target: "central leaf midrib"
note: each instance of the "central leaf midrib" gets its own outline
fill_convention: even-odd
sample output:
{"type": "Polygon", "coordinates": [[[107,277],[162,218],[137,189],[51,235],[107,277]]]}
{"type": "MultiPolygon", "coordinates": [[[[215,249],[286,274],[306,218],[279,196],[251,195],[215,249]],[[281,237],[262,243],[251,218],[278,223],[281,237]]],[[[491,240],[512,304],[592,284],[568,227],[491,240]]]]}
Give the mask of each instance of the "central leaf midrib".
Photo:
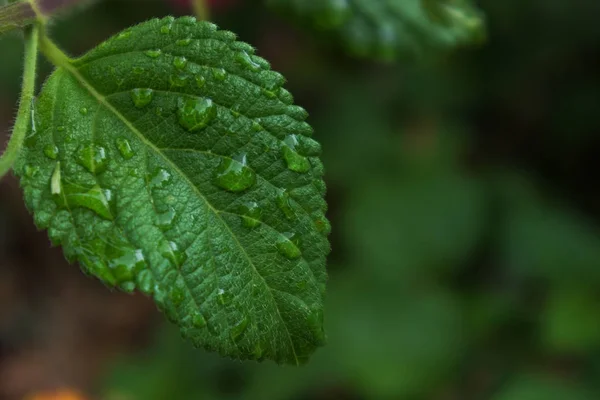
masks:
{"type": "Polygon", "coordinates": [[[279,318],[284,327],[286,333],[294,356],[294,360],[298,365],[299,361],[291,335],[278,307],[270,287],[264,278],[259,272],[247,253],[230,227],[223,219],[220,214],[190,180],[186,174],[182,172],[175,163],[167,157],[152,143],[148,140],[120,112],[109,103],[105,99],[70,63],[65,63],[60,66],[69,73],[102,105],[119,119],[145,144],[164,160],[180,175],[205,203],[215,216],[224,226],[255,272],[261,279],[268,290],[279,318]]]}

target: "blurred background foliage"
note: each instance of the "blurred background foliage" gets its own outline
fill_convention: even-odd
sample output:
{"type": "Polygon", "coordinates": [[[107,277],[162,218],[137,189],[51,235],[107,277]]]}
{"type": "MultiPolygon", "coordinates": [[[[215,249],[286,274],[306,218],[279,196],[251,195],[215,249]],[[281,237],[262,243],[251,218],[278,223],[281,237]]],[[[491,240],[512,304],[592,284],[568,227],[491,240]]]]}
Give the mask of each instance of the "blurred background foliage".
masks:
{"type": "MultiPolygon", "coordinates": [[[[330,37],[290,23],[256,0],[211,1],[213,18],[221,27],[236,32],[288,78],[288,88],[310,113],[317,137],[323,144],[328,186],[329,216],[333,225],[326,317],[329,343],[302,368],[229,361],[190,347],[143,296],[113,293],[66,264],[59,249],[50,249],[45,233],[37,233],[23,205],[17,182],[11,177],[0,182],[0,399],[18,399],[32,391],[66,386],[87,392],[91,398],[114,400],[260,399],[547,400],[600,399],[600,187],[595,179],[600,149],[600,2],[589,0],[480,0],[479,5],[488,18],[488,43],[473,48],[389,64],[349,57],[330,37]]],[[[151,17],[191,12],[185,1],[99,0],[57,19],[51,30],[58,43],[73,54],[80,54],[127,26],[151,17]]],[[[14,119],[21,64],[21,40],[15,33],[0,40],[0,129],[5,135],[14,119]]],[[[41,75],[49,74],[50,65],[42,64],[41,75]]]]}

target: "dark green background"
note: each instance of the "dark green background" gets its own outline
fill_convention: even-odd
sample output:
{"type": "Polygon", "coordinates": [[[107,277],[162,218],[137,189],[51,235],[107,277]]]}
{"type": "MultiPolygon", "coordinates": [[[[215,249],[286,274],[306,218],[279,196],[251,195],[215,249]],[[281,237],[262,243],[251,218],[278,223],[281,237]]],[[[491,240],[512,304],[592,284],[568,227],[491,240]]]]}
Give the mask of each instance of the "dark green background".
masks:
{"type": "MultiPolygon", "coordinates": [[[[323,144],[333,248],[328,267],[330,279],[326,319],[329,341],[304,368],[229,361],[190,347],[158,313],[149,299],[112,292],[65,263],[59,249],[50,249],[45,233],[36,232],[22,202],[18,183],[11,177],[0,182],[0,398],[17,399],[35,390],[72,387],[106,400],[269,399],[580,400],[600,398],[600,186],[598,180],[600,141],[600,2],[593,0],[480,0],[489,23],[489,39],[483,46],[391,65],[349,58],[330,39],[293,24],[263,8],[259,2],[239,0],[214,12],[214,20],[223,28],[235,31],[288,78],[288,88],[310,113],[316,137],[323,144]]],[[[61,16],[52,26],[53,37],[70,53],[80,54],[126,26],[153,17],[187,12],[162,1],[105,0],[61,16]]],[[[14,118],[20,78],[22,43],[17,33],[0,39],[0,129],[6,134],[14,118]]],[[[51,68],[44,60],[40,73],[45,76],[51,68]]]]}

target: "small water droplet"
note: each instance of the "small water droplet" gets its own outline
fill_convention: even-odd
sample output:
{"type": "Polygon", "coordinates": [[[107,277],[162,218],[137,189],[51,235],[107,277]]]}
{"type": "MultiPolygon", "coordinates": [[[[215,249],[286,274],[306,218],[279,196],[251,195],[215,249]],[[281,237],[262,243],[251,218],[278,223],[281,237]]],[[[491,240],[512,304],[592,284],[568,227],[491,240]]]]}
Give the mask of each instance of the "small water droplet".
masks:
{"type": "Polygon", "coordinates": [[[310,164],[308,159],[297,152],[296,149],[298,142],[296,135],[288,135],[284,140],[284,145],[282,148],[283,157],[286,162],[288,169],[295,172],[304,173],[308,172],[310,169],[310,164]]]}
{"type": "Polygon", "coordinates": [[[249,320],[248,316],[244,315],[243,315],[242,319],[241,319],[231,328],[230,332],[230,336],[233,341],[238,341],[240,337],[246,330],[249,324],[249,320]]]}
{"type": "Polygon", "coordinates": [[[178,99],[178,118],[180,125],[190,132],[195,132],[203,129],[217,116],[217,108],[211,99],[202,97],[198,98],[182,98],[184,97],[178,99]]]}
{"type": "Polygon", "coordinates": [[[187,259],[187,254],[179,249],[176,243],[171,241],[167,242],[165,241],[159,246],[159,250],[164,258],[168,259],[174,267],[179,268],[184,264],[187,259]]]}
{"type": "Polygon", "coordinates": [[[164,231],[169,229],[171,228],[175,218],[176,214],[175,210],[173,208],[169,208],[169,210],[165,212],[157,214],[156,219],[156,223],[159,228],[164,231]]]}
{"type": "Polygon", "coordinates": [[[196,328],[201,328],[205,327],[207,323],[205,318],[204,317],[201,313],[196,311],[192,313],[191,318],[192,325],[196,328]]]}
{"type": "Polygon", "coordinates": [[[277,204],[279,208],[284,214],[288,220],[295,220],[296,216],[291,204],[291,200],[286,190],[280,190],[278,195],[276,199],[277,204]]]}
{"type": "Polygon", "coordinates": [[[75,208],[85,208],[94,212],[104,219],[110,220],[114,220],[114,198],[111,190],[107,189],[103,189],[98,185],[88,188],[74,184],[64,184],[63,182],[62,187],[61,195],[52,196],[59,207],[72,209],[75,208]]]}
{"type": "Polygon", "coordinates": [[[240,51],[236,56],[236,61],[243,66],[243,68],[256,72],[261,70],[261,66],[252,60],[251,56],[246,52],[244,51],[240,51]]]}
{"type": "Polygon", "coordinates": [[[222,68],[215,68],[212,70],[213,76],[214,78],[219,81],[223,81],[225,80],[227,76],[227,72],[222,68]]]}
{"type": "Polygon", "coordinates": [[[45,146],[43,151],[46,156],[47,157],[53,160],[54,160],[58,159],[59,151],[58,147],[52,144],[50,144],[45,146]]]}
{"type": "Polygon", "coordinates": [[[164,188],[168,184],[169,184],[172,178],[171,174],[167,171],[165,169],[159,168],[149,177],[149,183],[150,187],[155,188],[164,188]]]}
{"type": "Polygon", "coordinates": [[[186,67],[187,63],[187,59],[186,58],[181,56],[178,56],[174,58],[173,63],[174,67],[180,70],[182,70],[186,67]]]}
{"type": "Polygon", "coordinates": [[[233,296],[228,292],[221,288],[219,288],[217,292],[217,298],[218,302],[222,305],[225,305],[230,304],[233,299],[233,296]]]}
{"type": "Polygon", "coordinates": [[[116,38],[120,40],[122,39],[126,39],[126,38],[130,37],[131,33],[131,31],[127,30],[118,34],[116,38]]]}
{"type": "Polygon", "coordinates": [[[280,253],[287,258],[291,260],[295,259],[301,256],[301,252],[296,243],[298,239],[294,233],[285,233],[280,239],[277,243],[277,247],[280,253]]]}
{"type": "Polygon", "coordinates": [[[131,159],[135,154],[128,140],[124,138],[117,138],[115,142],[118,149],[122,157],[127,160],[131,159]]]}
{"type": "Polygon", "coordinates": [[[77,162],[84,167],[90,172],[94,174],[99,173],[105,170],[107,165],[107,156],[105,148],[101,146],[91,144],[89,145],[85,145],[80,147],[77,152],[77,162]]]}
{"type": "Polygon", "coordinates": [[[62,184],[61,175],[60,162],[57,162],[51,178],[50,187],[51,185],[51,194],[54,195],[61,195],[62,191],[62,184]]]}
{"type": "Polygon", "coordinates": [[[151,102],[153,98],[153,90],[148,88],[136,88],[131,90],[130,94],[136,108],[143,108],[151,102]]]}
{"type": "Polygon", "coordinates": [[[198,88],[202,88],[205,86],[206,82],[206,78],[202,75],[199,74],[195,76],[195,78],[196,84],[198,88]]]}
{"type": "Polygon", "coordinates": [[[174,306],[178,306],[183,302],[185,298],[185,294],[184,293],[181,289],[177,288],[173,288],[170,292],[169,297],[174,306]]]}
{"type": "Polygon", "coordinates": [[[240,212],[243,225],[249,228],[255,228],[261,224],[262,209],[261,209],[256,202],[245,202],[240,208],[239,212],[240,212]]]}
{"type": "Polygon", "coordinates": [[[163,110],[163,108],[161,107],[156,107],[155,111],[155,115],[158,116],[162,116],[163,110]]]}
{"type": "Polygon", "coordinates": [[[82,107],[81,109],[80,107],[80,114],[83,115],[87,115],[88,113],[88,109],[86,107],[82,107]]]}
{"type": "Polygon", "coordinates": [[[148,295],[152,294],[154,290],[155,282],[151,272],[147,269],[140,271],[136,276],[136,282],[138,287],[141,292],[148,295]]]}
{"type": "Polygon", "coordinates": [[[247,165],[247,161],[245,153],[233,158],[225,158],[222,160],[215,177],[215,181],[216,185],[226,190],[233,192],[241,192],[253,186],[256,182],[256,174],[247,165]]]}
{"type": "Polygon", "coordinates": [[[162,53],[163,52],[159,49],[155,49],[157,50],[147,50],[145,53],[145,55],[151,58],[158,58],[162,53]]]}
{"type": "Polygon", "coordinates": [[[35,166],[27,165],[25,167],[25,174],[28,178],[32,178],[36,176],[37,175],[39,171],[39,167],[35,166]]]}
{"type": "Polygon", "coordinates": [[[63,126],[58,126],[57,129],[58,132],[63,132],[65,129],[65,127],[63,126]]]}
{"type": "Polygon", "coordinates": [[[161,25],[160,32],[163,34],[169,34],[171,32],[172,28],[172,23],[168,23],[162,26],[161,25]]]}
{"type": "Polygon", "coordinates": [[[256,121],[253,121],[252,124],[252,130],[255,132],[259,132],[265,129],[263,127],[259,122],[256,121]]]}
{"type": "Polygon", "coordinates": [[[176,45],[179,46],[183,47],[187,46],[191,43],[192,39],[190,38],[186,38],[184,39],[180,39],[176,41],[176,45]]]}
{"type": "Polygon", "coordinates": [[[269,99],[273,99],[277,98],[277,94],[273,91],[263,88],[262,90],[261,88],[261,93],[266,97],[269,99]]]}
{"type": "Polygon", "coordinates": [[[180,73],[176,75],[171,75],[169,79],[170,80],[170,84],[174,87],[182,87],[186,86],[188,81],[189,77],[186,73],[180,73]]]}
{"type": "Polygon", "coordinates": [[[138,75],[143,74],[145,70],[143,69],[145,68],[139,67],[134,67],[133,69],[133,73],[138,75]]]}
{"type": "Polygon", "coordinates": [[[230,110],[231,115],[235,118],[239,118],[241,116],[239,104],[236,104],[232,106],[230,110]]]}

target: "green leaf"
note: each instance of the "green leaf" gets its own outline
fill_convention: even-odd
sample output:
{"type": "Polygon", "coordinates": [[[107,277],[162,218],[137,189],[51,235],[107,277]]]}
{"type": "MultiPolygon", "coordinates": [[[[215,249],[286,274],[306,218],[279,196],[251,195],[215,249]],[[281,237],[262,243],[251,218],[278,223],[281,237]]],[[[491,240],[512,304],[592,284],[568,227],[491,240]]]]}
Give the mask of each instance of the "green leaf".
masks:
{"type": "Polygon", "coordinates": [[[401,55],[410,55],[419,54],[424,50],[430,48],[449,48],[481,41],[485,36],[485,24],[481,14],[470,0],[300,0],[269,0],[270,5],[296,15],[302,20],[309,21],[319,29],[337,33],[352,53],[361,56],[371,56],[387,60],[394,59],[401,55]]]}
{"type": "Polygon", "coordinates": [[[269,69],[269,63],[253,54],[253,47],[235,40],[235,35],[190,17],[170,18],[153,20],[124,31],[77,60],[69,60],[45,43],[46,52],[59,66],[46,83],[36,105],[36,123],[16,168],[24,190],[26,202],[40,228],[48,229],[52,243],[62,245],[67,259],[79,261],[86,272],[126,291],[138,290],[154,297],[157,304],[194,344],[239,359],[271,359],[283,363],[301,364],[324,340],[322,305],[326,279],[325,258],[329,251],[322,164],[318,157],[321,145],[309,137],[312,133],[305,110],[292,104],[292,95],[281,86],[285,78],[269,69]]]}

